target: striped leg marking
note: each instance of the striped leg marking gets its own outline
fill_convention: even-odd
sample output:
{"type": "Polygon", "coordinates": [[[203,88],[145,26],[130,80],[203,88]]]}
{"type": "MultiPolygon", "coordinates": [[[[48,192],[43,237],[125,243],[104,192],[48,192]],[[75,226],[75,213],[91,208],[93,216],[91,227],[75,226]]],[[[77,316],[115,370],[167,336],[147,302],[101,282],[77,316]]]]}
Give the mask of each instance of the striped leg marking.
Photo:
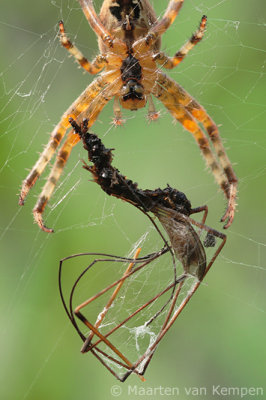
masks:
{"type": "Polygon", "coordinates": [[[158,72],[157,79],[157,85],[154,86],[153,93],[165,106],[176,119],[193,135],[199,146],[201,151],[217,182],[224,192],[228,202],[227,210],[221,221],[228,220],[223,228],[228,228],[233,221],[236,204],[237,183],[237,179],[230,162],[225,152],[217,127],[205,111],[182,87],[162,73],[158,72]],[[206,131],[214,148],[213,152],[208,138],[197,122],[201,122],[206,131]]]}
{"type": "Polygon", "coordinates": [[[59,22],[60,37],[60,41],[63,47],[65,47],[69,52],[76,60],[80,65],[84,69],[91,74],[96,74],[100,72],[106,65],[107,64],[106,59],[104,56],[100,55],[96,56],[96,58],[91,62],[88,61],[75,45],[73,45],[69,38],[67,36],[65,32],[63,21],[59,22]]]}
{"type": "MultiPolygon", "coordinates": [[[[73,148],[80,140],[79,135],[75,134],[71,131],[62,147],[59,151],[54,165],[39,197],[33,211],[34,219],[42,230],[49,233],[53,232],[53,229],[47,228],[44,224],[42,216],[47,203],[48,202],[61,175],[71,152],[73,148]]],[[[115,94],[111,90],[116,90],[115,85],[111,85],[107,90],[103,90],[90,104],[86,103],[87,108],[81,112],[80,112],[77,120],[80,123],[85,116],[88,120],[88,128],[91,127],[104,107],[115,94]]],[[[73,112],[68,116],[73,118],[73,112]]]]}
{"type": "Polygon", "coordinates": [[[68,120],[71,115],[74,119],[78,117],[80,113],[84,111],[103,88],[106,83],[104,79],[100,76],[88,86],[88,87],[69,108],[64,114],[59,123],[55,128],[51,134],[51,137],[47,145],[34,166],[22,184],[22,187],[19,199],[19,204],[23,206],[26,197],[29,191],[34,185],[37,180],[44,170],[50,160],[56,151],[70,125],[68,120]]]}
{"type": "Polygon", "coordinates": [[[114,39],[113,37],[104,25],[96,13],[92,3],[92,0],[78,0],[82,8],[83,12],[91,27],[94,31],[109,48],[112,48],[114,39]]]}
{"type": "Polygon", "coordinates": [[[208,18],[204,15],[201,20],[200,25],[198,29],[192,36],[181,48],[173,57],[169,57],[165,54],[162,52],[159,53],[154,56],[154,60],[167,69],[171,69],[177,66],[186,56],[189,52],[189,51],[193,49],[195,45],[199,43],[202,39],[205,31],[207,19],[208,18]]]}
{"type": "Polygon", "coordinates": [[[172,25],[180,10],[183,4],[184,0],[171,0],[168,6],[162,19],[152,27],[148,33],[147,38],[150,36],[151,38],[160,36],[172,25]]]}

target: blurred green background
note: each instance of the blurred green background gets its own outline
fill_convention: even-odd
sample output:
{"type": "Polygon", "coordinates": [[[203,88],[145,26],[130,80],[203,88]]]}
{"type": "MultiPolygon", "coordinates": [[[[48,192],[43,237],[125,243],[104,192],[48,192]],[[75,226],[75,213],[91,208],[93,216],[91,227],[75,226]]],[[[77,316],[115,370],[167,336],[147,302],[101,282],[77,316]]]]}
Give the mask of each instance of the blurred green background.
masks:
{"type": "MultiPolygon", "coordinates": [[[[227,244],[202,286],[160,345],[145,376],[148,381],[143,385],[135,375],[121,385],[93,357],[80,355],[80,341],[67,319],[59,297],[57,280],[59,259],[71,254],[84,251],[95,251],[126,255],[148,226],[145,217],[131,206],[113,198],[107,198],[81,167],[81,160],[87,157],[81,145],[76,146],[62,178],[45,214],[48,226],[56,229],[53,235],[43,234],[33,222],[31,211],[44,181],[37,183],[23,208],[18,207],[18,193],[22,181],[49,137],[49,133],[64,111],[92,79],[81,71],[60,45],[57,36],[57,21],[63,19],[70,36],[90,59],[98,53],[95,35],[89,27],[76,1],[51,1],[13,0],[2,5],[0,20],[1,56],[0,60],[1,204],[1,345],[1,369],[0,398],[5,399],[112,399],[111,389],[114,384],[124,391],[120,398],[136,398],[134,394],[128,395],[128,385],[140,387],[178,387],[181,394],[166,397],[188,399],[196,398],[213,399],[219,397],[211,393],[213,384],[228,387],[262,387],[265,393],[266,358],[265,341],[266,322],[265,313],[266,202],[265,77],[265,0],[249,2],[224,0],[186,1],[174,25],[163,37],[163,50],[172,55],[194,31],[203,13],[208,15],[208,28],[203,41],[171,75],[202,104],[220,127],[220,132],[239,178],[239,203],[235,221],[229,231],[227,244]],[[199,396],[185,394],[185,387],[207,387],[207,395],[199,396]]],[[[157,123],[148,124],[145,109],[134,113],[124,112],[127,126],[117,129],[111,126],[112,104],[108,105],[92,129],[104,139],[105,145],[115,149],[114,165],[143,188],[165,187],[167,183],[185,192],[195,207],[204,204],[209,205],[208,225],[221,230],[220,218],[225,208],[225,201],[203,161],[192,137],[178,124],[174,124],[162,105],[155,103],[162,116],[157,123]]],[[[158,16],[166,7],[167,1],[153,1],[158,16]]],[[[249,395],[244,398],[263,399],[266,395],[256,397],[249,395]]],[[[151,398],[163,398],[164,394],[156,393],[151,398]]],[[[97,11],[101,2],[94,3],[97,11]]]]}

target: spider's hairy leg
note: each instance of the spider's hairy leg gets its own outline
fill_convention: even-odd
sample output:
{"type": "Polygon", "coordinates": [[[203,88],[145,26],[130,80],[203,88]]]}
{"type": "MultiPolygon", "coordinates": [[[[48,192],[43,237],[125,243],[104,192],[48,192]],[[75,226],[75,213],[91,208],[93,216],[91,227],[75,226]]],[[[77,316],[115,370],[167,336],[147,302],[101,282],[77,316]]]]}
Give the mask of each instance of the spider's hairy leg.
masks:
{"type": "Polygon", "coordinates": [[[80,139],[78,135],[75,134],[71,131],[68,136],[62,147],[57,154],[56,161],[44,186],[40,196],[34,208],[33,212],[34,218],[37,223],[42,230],[49,233],[53,232],[53,230],[46,227],[43,222],[42,215],[47,203],[53,192],[57,182],[61,175],[64,167],[69,157],[73,147],[78,143],[80,139]]]}
{"type": "Polygon", "coordinates": [[[226,211],[224,215],[221,219],[222,222],[227,221],[226,225],[224,227],[225,229],[229,227],[233,221],[236,206],[237,186],[238,180],[236,176],[231,163],[227,155],[220,136],[218,128],[214,121],[210,117],[200,104],[195,100],[191,98],[191,102],[188,104],[187,108],[192,115],[203,125],[207,133],[210,138],[211,142],[216,153],[220,163],[227,177],[230,187],[228,195],[228,206],[226,211]]]}
{"type": "MultiPolygon", "coordinates": [[[[63,171],[63,169],[72,150],[75,144],[79,142],[80,138],[77,134],[70,132],[69,136],[58,153],[55,163],[46,182],[35,206],[33,212],[35,221],[36,221],[41,229],[49,233],[53,232],[53,230],[48,228],[44,225],[42,215],[46,205],[54,190],[55,186],[63,171]]],[[[95,81],[87,88],[89,96],[91,94],[91,90],[95,90],[94,97],[94,102],[88,95],[89,101],[85,101],[79,106],[78,121],[83,119],[85,116],[88,120],[88,128],[91,127],[104,107],[115,94],[116,84],[111,85],[105,90],[101,90],[106,82],[102,76],[97,79],[101,78],[102,85],[99,85],[97,91],[94,85],[95,81]]],[[[73,118],[74,112],[71,112],[68,117],[73,118]]]]}
{"type": "Polygon", "coordinates": [[[237,192],[237,180],[235,183],[231,184],[230,189],[229,199],[227,208],[224,214],[221,219],[221,222],[223,222],[227,221],[223,228],[227,229],[232,224],[234,217],[236,207],[237,203],[236,204],[237,192]]]}
{"type": "Polygon", "coordinates": [[[177,15],[183,4],[184,0],[171,0],[168,6],[162,19],[157,22],[157,23],[153,25],[144,39],[148,46],[150,46],[156,42],[157,38],[163,34],[171,25],[174,21],[177,15]]]}
{"type": "Polygon", "coordinates": [[[148,121],[155,121],[159,118],[160,114],[161,113],[156,111],[154,103],[151,95],[149,95],[147,96],[148,106],[148,116],[147,114],[148,121]]]}
{"type": "Polygon", "coordinates": [[[154,56],[154,60],[167,69],[171,69],[175,67],[183,60],[190,50],[192,50],[194,46],[202,40],[205,30],[207,19],[208,18],[204,15],[202,18],[198,29],[191,37],[181,48],[173,57],[169,57],[165,54],[162,52],[159,53],[154,56]]]}
{"type": "Polygon", "coordinates": [[[142,38],[136,41],[133,46],[134,52],[141,54],[143,54],[148,51],[156,47],[156,43],[160,42],[160,38],[164,33],[171,25],[174,21],[179,11],[183,4],[184,0],[170,0],[169,4],[162,19],[152,25],[145,37],[142,38]]]}
{"type": "Polygon", "coordinates": [[[122,114],[119,102],[119,97],[117,96],[115,96],[114,99],[113,107],[114,115],[113,121],[112,121],[115,126],[122,126],[125,122],[125,121],[122,114]]]}
{"type": "Polygon", "coordinates": [[[84,14],[90,25],[99,38],[100,38],[104,45],[110,49],[114,48],[118,49],[120,47],[124,49],[126,48],[126,45],[122,41],[118,39],[114,39],[114,37],[113,36],[103,24],[98,15],[97,15],[93,6],[92,0],[78,0],[82,8],[84,14]]]}
{"type": "Polygon", "coordinates": [[[92,28],[95,32],[105,43],[108,47],[112,47],[113,45],[113,37],[103,24],[97,15],[94,8],[91,0],[78,0],[82,8],[83,12],[85,16],[92,28]]]}
{"type": "Polygon", "coordinates": [[[26,178],[22,183],[22,187],[20,192],[19,201],[19,205],[24,205],[25,199],[28,193],[44,170],[47,164],[55,152],[65,134],[66,131],[69,125],[68,118],[65,113],[59,124],[55,128],[52,133],[49,141],[44,150],[26,178]]]}
{"type": "Polygon", "coordinates": [[[88,61],[75,45],[73,45],[69,38],[67,36],[65,32],[63,21],[59,21],[60,37],[60,41],[63,47],[65,47],[69,52],[76,60],[80,65],[84,69],[91,74],[96,74],[102,70],[105,67],[107,63],[106,58],[102,55],[97,55],[95,59],[91,62],[88,61]]]}
{"type": "Polygon", "coordinates": [[[64,114],[59,123],[54,129],[51,134],[50,139],[44,150],[40,156],[38,160],[22,184],[22,188],[20,193],[19,202],[20,205],[24,205],[25,199],[29,191],[34,185],[36,181],[42,173],[55,152],[57,148],[61,142],[66,132],[70,125],[68,120],[70,115],[75,118],[84,110],[103,88],[105,84],[105,80],[100,76],[91,83],[88,87],[69,108],[64,114]]]}
{"type": "Polygon", "coordinates": [[[164,75],[165,74],[158,73],[158,80],[159,84],[155,85],[153,91],[154,96],[160,100],[170,112],[184,127],[187,130],[193,135],[199,146],[207,165],[211,170],[217,182],[224,192],[226,197],[230,200],[230,183],[224,170],[218,162],[211,148],[207,137],[196,121],[195,117],[190,113],[186,106],[188,104],[193,100],[177,83],[164,75]]]}

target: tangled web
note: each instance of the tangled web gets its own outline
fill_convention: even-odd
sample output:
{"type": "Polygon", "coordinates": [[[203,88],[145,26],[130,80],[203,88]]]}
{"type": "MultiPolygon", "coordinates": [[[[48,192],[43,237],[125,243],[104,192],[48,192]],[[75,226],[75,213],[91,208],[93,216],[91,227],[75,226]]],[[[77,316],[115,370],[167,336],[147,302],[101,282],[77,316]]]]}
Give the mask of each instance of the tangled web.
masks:
{"type": "MultiPolygon", "coordinates": [[[[80,254],[63,261],[60,270],[60,289],[65,308],[72,323],[83,340],[82,352],[90,351],[98,358],[118,377],[122,380],[132,372],[132,367],[134,364],[134,372],[140,375],[144,373],[161,339],[166,333],[191,297],[198,285],[198,279],[190,275],[184,276],[183,268],[175,258],[165,247],[160,251],[155,251],[143,257],[139,257],[139,249],[148,249],[155,240],[151,237],[159,232],[146,232],[135,245],[128,257],[129,261],[119,257],[102,254],[80,254]],[[85,320],[90,322],[89,328],[93,325],[98,331],[84,331],[85,320]],[[74,309],[82,313],[81,324],[74,314],[74,309]],[[132,260],[134,255],[138,255],[136,261],[132,260]],[[103,342],[103,336],[109,340],[103,342]],[[92,339],[96,335],[96,341],[92,339]],[[70,285],[69,290],[65,288],[70,285]]],[[[208,248],[208,263],[212,259],[208,248]]],[[[202,237],[202,231],[197,233],[202,237]]]]}

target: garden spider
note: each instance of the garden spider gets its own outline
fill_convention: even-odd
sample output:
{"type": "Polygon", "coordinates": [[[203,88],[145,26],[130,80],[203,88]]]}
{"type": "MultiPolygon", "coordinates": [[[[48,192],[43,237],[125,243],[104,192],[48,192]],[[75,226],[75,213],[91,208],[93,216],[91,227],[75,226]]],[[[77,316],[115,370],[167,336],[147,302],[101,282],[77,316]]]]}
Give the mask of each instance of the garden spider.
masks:
{"type": "MultiPolygon", "coordinates": [[[[161,20],[157,21],[155,13],[148,0],[104,0],[99,16],[96,13],[91,0],[78,0],[88,21],[98,37],[100,54],[90,63],[68,38],[65,32],[63,22],[59,22],[61,43],[74,57],[79,64],[89,73],[95,74],[105,69],[84,91],[63,115],[60,121],[51,134],[50,140],[36,163],[22,184],[19,204],[23,205],[26,196],[44,170],[48,163],[60,144],[66,132],[70,128],[69,117],[75,118],[79,124],[86,116],[90,128],[106,104],[114,97],[114,123],[120,126],[123,122],[119,104],[125,109],[136,110],[143,107],[149,102],[148,113],[149,117],[152,121],[158,117],[152,101],[151,94],[160,100],[173,116],[177,120],[193,135],[201,151],[217,182],[223,191],[228,201],[227,209],[221,221],[226,221],[224,228],[228,228],[233,221],[236,205],[237,179],[220,138],[217,126],[198,102],[194,99],[176,82],[162,73],[158,65],[168,69],[176,67],[193,47],[203,38],[207,17],[203,16],[198,29],[173,57],[169,57],[160,51],[161,36],[170,26],[174,21],[182,5],[184,0],[171,0],[161,20]]],[[[45,226],[42,217],[45,207],[51,196],[73,147],[80,141],[79,136],[70,131],[65,142],[59,150],[54,164],[33,211],[34,217],[40,228],[48,233],[54,231],[45,226]]]]}
{"type": "MultiPolygon", "coordinates": [[[[105,192],[132,204],[145,214],[150,220],[161,237],[165,246],[157,252],[138,258],[140,247],[136,252],[134,258],[126,258],[100,253],[86,253],[69,256],[60,261],[59,274],[59,289],[64,308],[72,324],[83,341],[81,353],[91,352],[119,381],[125,381],[131,373],[135,373],[142,378],[160,342],[175,321],[198,288],[202,280],[207,273],[225,244],[226,239],[225,235],[205,225],[208,210],[207,206],[192,208],[190,203],[185,194],[169,186],[165,189],[147,190],[139,189],[137,184],[128,179],[112,166],[112,152],[104,146],[99,138],[95,135],[87,132],[87,119],[79,126],[74,120],[70,119],[71,125],[82,140],[92,166],[85,164],[84,168],[92,174],[95,182],[99,184],[105,192]],[[170,283],[161,282],[162,286],[158,292],[140,299],[134,298],[133,312],[128,310],[130,305],[126,304],[125,317],[119,312],[118,324],[109,316],[110,323],[102,322],[111,308],[117,314],[116,308],[122,286],[134,284],[134,274],[145,273],[147,268],[154,271],[156,264],[155,260],[160,261],[162,256],[171,252],[174,275],[170,283]],[[122,351],[122,343],[117,336],[120,329],[129,330],[133,320],[136,327],[136,317],[141,316],[145,310],[150,313],[142,328],[152,326],[156,318],[160,317],[159,329],[154,340],[146,346],[143,352],[138,351],[137,357],[132,362],[128,356],[128,348],[122,351]],[[103,263],[108,263],[108,271],[113,263],[128,263],[128,266],[121,277],[115,279],[112,272],[112,282],[74,308],[74,296],[80,286],[84,287],[84,277],[89,275],[89,282],[96,267],[98,273],[103,263]],[[80,256],[91,256],[93,261],[77,276],[69,294],[68,302],[63,290],[62,279],[63,264],[67,261],[80,256]],[[97,303],[96,323],[90,322],[93,318],[89,312],[93,303],[107,293],[107,302],[103,301],[103,308],[97,303]],[[212,257],[208,263],[204,247],[215,247],[215,238],[222,240],[212,257]],[[150,212],[159,219],[169,238],[170,245],[165,239],[155,221],[149,214],[150,212]],[[195,277],[189,291],[184,298],[181,292],[186,280],[195,277]],[[203,211],[203,217],[201,222],[196,221],[189,216],[203,211]],[[78,319],[89,329],[89,333],[84,334],[78,324],[78,319]],[[182,267],[177,275],[176,258],[181,262],[182,267]],[[207,232],[206,239],[202,242],[200,238],[202,231],[207,232]],[[200,229],[198,233],[192,225],[200,229]]],[[[137,280],[142,280],[139,274],[137,280]]],[[[120,299],[125,299],[122,293],[120,299]]],[[[160,263],[156,268],[160,269],[160,263]]]]}

